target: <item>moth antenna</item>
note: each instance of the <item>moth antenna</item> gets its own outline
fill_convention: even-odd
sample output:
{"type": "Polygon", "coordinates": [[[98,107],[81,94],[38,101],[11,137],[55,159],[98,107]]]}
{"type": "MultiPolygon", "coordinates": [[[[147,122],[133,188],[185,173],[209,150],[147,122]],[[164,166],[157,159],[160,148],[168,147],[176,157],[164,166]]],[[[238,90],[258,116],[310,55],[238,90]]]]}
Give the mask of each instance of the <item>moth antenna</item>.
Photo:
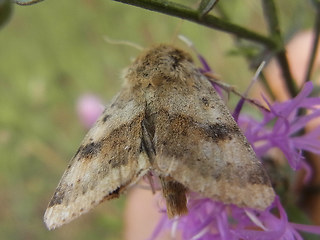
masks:
{"type": "Polygon", "coordinates": [[[107,43],[115,45],[124,45],[132,47],[140,51],[143,51],[144,48],[138,44],[135,43],[130,41],[122,40],[116,40],[112,39],[105,35],[103,38],[107,43]]]}
{"type": "Polygon", "coordinates": [[[248,93],[248,88],[249,90],[252,86],[252,84],[249,85],[249,89],[248,87],[244,94],[239,93],[235,88],[235,87],[228,84],[217,79],[215,75],[211,73],[204,73],[204,74],[210,82],[217,85],[228,93],[231,92],[238,96],[242,98],[246,101],[268,112],[270,112],[270,110],[255,100],[247,97],[246,96],[248,93]]]}
{"type": "Polygon", "coordinates": [[[183,35],[178,35],[178,38],[183,42],[190,48],[197,53],[198,53],[192,41],[185,36],[183,35]]]}
{"type": "Polygon", "coordinates": [[[199,55],[201,55],[197,49],[196,48],[192,41],[190,39],[183,35],[179,35],[178,38],[183,42],[191,49],[195,52],[194,53],[198,56],[199,59],[199,55]]]}
{"type": "Polygon", "coordinates": [[[266,63],[266,61],[262,61],[255,73],[254,76],[251,81],[249,85],[244,94],[244,96],[248,96],[247,95],[249,91],[252,87],[257,81],[259,76],[263,69],[266,63]]]}

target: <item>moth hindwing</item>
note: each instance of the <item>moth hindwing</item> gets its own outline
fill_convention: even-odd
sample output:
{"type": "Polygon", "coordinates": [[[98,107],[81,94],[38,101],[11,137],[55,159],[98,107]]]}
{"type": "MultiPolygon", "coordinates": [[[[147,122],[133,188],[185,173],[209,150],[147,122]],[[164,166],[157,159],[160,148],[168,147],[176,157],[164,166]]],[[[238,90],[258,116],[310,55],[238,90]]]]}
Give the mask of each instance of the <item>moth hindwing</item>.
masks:
{"type": "Polygon", "coordinates": [[[85,137],[79,149],[71,161],[60,182],[44,216],[44,221],[49,229],[59,227],[86,212],[104,200],[116,197],[150,171],[159,176],[170,217],[187,213],[185,192],[193,191],[212,199],[245,207],[264,209],[272,203],[275,195],[267,175],[248,142],[233,119],[227,108],[207,80],[194,65],[190,55],[170,45],[158,45],[142,53],[128,69],[125,75],[125,85],[85,137]]]}

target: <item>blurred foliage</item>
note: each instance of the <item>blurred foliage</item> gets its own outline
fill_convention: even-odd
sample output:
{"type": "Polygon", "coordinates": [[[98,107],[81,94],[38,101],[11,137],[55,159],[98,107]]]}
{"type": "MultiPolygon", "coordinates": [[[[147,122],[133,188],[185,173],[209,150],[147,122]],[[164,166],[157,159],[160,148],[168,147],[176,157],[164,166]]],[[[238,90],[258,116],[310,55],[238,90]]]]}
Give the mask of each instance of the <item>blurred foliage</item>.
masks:
{"type": "MultiPolygon", "coordinates": [[[[48,202],[69,160],[77,148],[86,131],[80,124],[75,111],[75,105],[78,97],[87,92],[95,93],[107,102],[119,89],[121,84],[120,71],[130,63],[130,59],[138,54],[137,50],[130,47],[108,44],[103,39],[104,34],[113,39],[132,41],[145,47],[158,42],[174,42],[178,45],[185,46],[175,38],[177,33],[187,36],[204,55],[213,68],[226,81],[237,86],[240,91],[245,89],[247,84],[243,80],[250,80],[252,75],[242,57],[228,54],[233,46],[232,38],[226,34],[178,19],[111,1],[79,0],[75,5],[73,1],[47,1],[27,7],[12,5],[13,13],[10,20],[1,28],[0,35],[0,181],[0,239],[110,239],[121,239],[123,226],[122,211],[125,197],[102,204],[90,213],[59,229],[49,232],[43,224],[42,217],[48,202]]],[[[300,29],[311,27],[311,6],[302,1],[294,0],[278,1],[281,15],[281,22],[287,38],[300,29]]],[[[224,7],[233,21],[261,32],[265,27],[259,2],[250,0],[225,1],[224,7]]],[[[198,1],[188,1],[196,7],[198,1]]]]}
{"type": "Polygon", "coordinates": [[[0,28],[5,25],[5,24],[8,20],[11,14],[12,4],[11,5],[10,0],[0,0],[0,28]]]}

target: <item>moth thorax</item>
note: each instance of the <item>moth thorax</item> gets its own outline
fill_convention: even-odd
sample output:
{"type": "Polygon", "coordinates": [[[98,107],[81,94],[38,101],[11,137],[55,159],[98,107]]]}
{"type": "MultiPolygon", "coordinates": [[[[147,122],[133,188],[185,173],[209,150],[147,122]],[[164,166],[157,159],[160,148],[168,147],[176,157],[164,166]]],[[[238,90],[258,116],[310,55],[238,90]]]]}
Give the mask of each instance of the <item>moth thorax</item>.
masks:
{"type": "Polygon", "coordinates": [[[128,70],[126,77],[129,83],[130,84],[137,85],[141,87],[146,87],[150,85],[154,86],[158,86],[172,82],[179,81],[189,78],[194,74],[195,68],[191,56],[183,51],[174,47],[167,45],[160,45],[144,52],[136,59],[128,70]]]}

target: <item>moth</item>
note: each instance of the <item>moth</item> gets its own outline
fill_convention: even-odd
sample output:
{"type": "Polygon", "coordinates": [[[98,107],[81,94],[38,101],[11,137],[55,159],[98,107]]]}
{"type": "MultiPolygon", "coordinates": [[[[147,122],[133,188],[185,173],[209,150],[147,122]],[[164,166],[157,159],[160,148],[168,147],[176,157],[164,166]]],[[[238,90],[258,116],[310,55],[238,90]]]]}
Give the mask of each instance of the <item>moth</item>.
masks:
{"type": "Polygon", "coordinates": [[[166,202],[168,216],[173,217],[188,213],[186,195],[188,191],[198,192],[201,196],[231,204],[263,210],[273,202],[275,195],[266,172],[246,139],[229,112],[227,108],[205,76],[198,70],[189,54],[170,45],[161,44],[142,52],[126,71],[124,76],[125,82],[121,90],[114,98],[85,137],[64,173],[44,215],[44,221],[49,229],[53,229],[71,221],[105,200],[116,198],[150,172],[159,177],[166,202]]]}

